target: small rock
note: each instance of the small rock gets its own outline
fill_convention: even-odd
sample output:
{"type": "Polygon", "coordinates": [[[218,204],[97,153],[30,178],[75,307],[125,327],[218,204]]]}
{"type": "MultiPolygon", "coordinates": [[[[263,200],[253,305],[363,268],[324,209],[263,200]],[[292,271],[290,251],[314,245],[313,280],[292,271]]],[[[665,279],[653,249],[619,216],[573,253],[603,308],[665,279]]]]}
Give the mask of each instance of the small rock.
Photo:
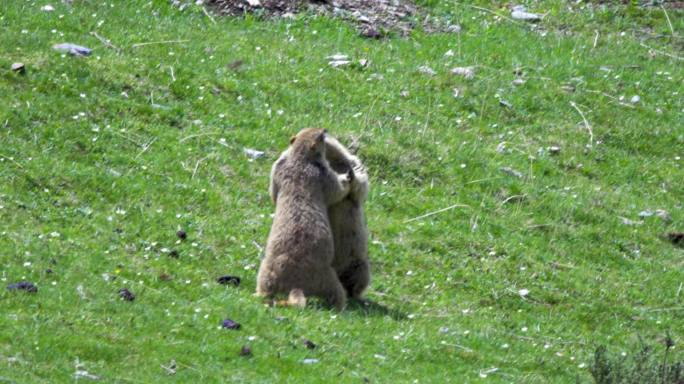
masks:
{"type": "Polygon", "coordinates": [[[20,62],[16,62],[11,65],[11,70],[20,74],[25,74],[26,71],[25,64],[20,62]]]}
{"type": "Polygon", "coordinates": [[[510,109],[511,108],[513,108],[513,105],[511,103],[504,99],[499,99],[499,103],[500,105],[510,109]]]}
{"type": "Polygon", "coordinates": [[[450,24],[452,25],[448,25],[445,29],[445,32],[450,33],[460,33],[462,29],[460,25],[458,24],[450,24]]]}
{"type": "Polygon", "coordinates": [[[179,239],[184,240],[187,238],[187,234],[186,231],[182,230],[178,230],[176,234],[179,239]]]}
{"type": "Polygon", "coordinates": [[[222,323],[222,328],[224,328],[234,330],[239,330],[241,327],[242,326],[238,323],[230,319],[224,319],[222,323]]]}
{"type": "Polygon", "coordinates": [[[669,222],[673,220],[672,219],[670,215],[667,211],[661,209],[657,209],[655,212],[655,215],[665,222],[669,222]]]}
{"type": "Polygon", "coordinates": [[[383,34],[379,31],[373,26],[372,25],[368,25],[362,29],[360,33],[361,36],[367,38],[375,39],[379,39],[383,37],[383,34]]]}
{"type": "Polygon", "coordinates": [[[255,7],[260,7],[261,5],[261,1],[259,0],[246,0],[246,1],[250,6],[255,7]]]}
{"type": "Polygon", "coordinates": [[[76,286],[76,292],[81,299],[81,300],[85,300],[88,299],[88,295],[86,295],[85,290],[83,287],[83,284],[80,284],[76,286]]]}
{"type": "Polygon", "coordinates": [[[630,226],[639,225],[643,224],[643,221],[635,221],[624,217],[620,217],[622,224],[630,226]]]}
{"type": "Polygon", "coordinates": [[[512,83],[513,85],[520,86],[525,84],[525,80],[521,78],[517,78],[512,81],[512,83]]]}
{"type": "Polygon", "coordinates": [[[338,53],[327,57],[325,58],[331,61],[349,60],[347,59],[349,59],[347,55],[342,54],[338,53]]]}
{"type": "Polygon", "coordinates": [[[305,339],[304,338],[303,343],[305,346],[307,348],[311,350],[315,349],[317,347],[316,344],[311,341],[307,339],[305,339]]]}
{"type": "Polygon", "coordinates": [[[7,289],[11,291],[16,290],[20,290],[28,292],[33,293],[37,292],[37,288],[33,283],[26,281],[19,281],[21,282],[7,285],[7,289]]]}
{"type": "Polygon", "coordinates": [[[417,68],[419,72],[427,75],[432,76],[436,75],[436,72],[431,68],[428,66],[424,65],[417,68]]]}
{"type": "Polygon", "coordinates": [[[654,212],[650,210],[645,210],[640,212],[639,211],[638,215],[640,218],[644,218],[653,216],[654,214],[654,212]]]}
{"type": "Polygon", "coordinates": [[[319,362],[319,360],[314,358],[309,358],[302,360],[302,363],[305,364],[315,364],[319,362]]]}
{"type": "Polygon", "coordinates": [[[85,370],[76,370],[74,374],[74,379],[78,380],[79,379],[84,378],[92,380],[100,380],[100,377],[96,375],[92,374],[85,370]]]}
{"type": "Polygon", "coordinates": [[[506,142],[502,142],[497,145],[496,150],[497,153],[504,153],[506,150],[506,142]]]}
{"type": "Polygon", "coordinates": [[[47,12],[51,12],[55,10],[55,8],[50,4],[49,4],[42,6],[40,9],[43,11],[47,12]]]}
{"type": "Polygon", "coordinates": [[[226,275],[220,277],[216,279],[217,283],[224,285],[228,285],[231,284],[237,287],[239,286],[241,281],[240,277],[228,275],[226,275]]]}
{"type": "Polygon", "coordinates": [[[92,50],[88,48],[74,44],[70,43],[64,43],[53,45],[53,49],[64,52],[68,53],[75,56],[87,56],[91,54],[92,50]]]}
{"type": "Polygon", "coordinates": [[[537,14],[527,12],[525,7],[520,5],[514,6],[510,16],[514,19],[527,21],[534,22],[541,20],[541,16],[537,14]]]}
{"type": "Polygon", "coordinates": [[[501,167],[500,170],[501,171],[507,174],[518,178],[522,178],[523,176],[524,175],[520,172],[510,167],[501,167]]]}
{"type": "Polygon", "coordinates": [[[334,60],[329,62],[329,65],[335,68],[349,65],[350,63],[351,65],[351,61],[347,60],[334,60]]]}
{"type": "Polygon", "coordinates": [[[631,97],[630,101],[632,104],[636,104],[640,102],[640,96],[636,95],[635,95],[631,97]]]}
{"type": "Polygon", "coordinates": [[[551,146],[547,149],[549,150],[549,153],[553,154],[551,155],[556,155],[560,153],[561,149],[559,146],[551,146]]]}
{"type": "Polygon", "coordinates": [[[135,299],[135,295],[130,291],[126,288],[120,288],[118,292],[120,298],[126,301],[134,301],[135,299]]]}
{"type": "Polygon", "coordinates": [[[253,355],[250,347],[245,345],[246,346],[242,346],[240,351],[239,355],[245,357],[250,357],[253,355]]]}
{"type": "Polygon", "coordinates": [[[452,74],[461,76],[467,79],[472,79],[474,76],[474,68],[472,67],[456,67],[451,69],[452,74]]]}
{"type": "Polygon", "coordinates": [[[529,295],[529,290],[527,289],[520,289],[518,292],[518,293],[521,297],[525,297],[529,295]]]}
{"type": "Polygon", "coordinates": [[[265,152],[249,148],[244,148],[244,153],[250,158],[254,160],[257,159],[261,158],[265,156],[265,152]]]}

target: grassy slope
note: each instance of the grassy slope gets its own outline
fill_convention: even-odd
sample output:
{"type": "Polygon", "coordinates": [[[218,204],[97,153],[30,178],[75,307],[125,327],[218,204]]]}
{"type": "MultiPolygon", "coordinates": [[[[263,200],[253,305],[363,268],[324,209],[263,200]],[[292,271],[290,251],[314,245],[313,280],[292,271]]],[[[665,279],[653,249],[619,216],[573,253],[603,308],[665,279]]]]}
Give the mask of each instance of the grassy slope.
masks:
{"type": "MultiPolygon", "coordinates": [[[[648,52],[638,41],[674,53],[681,52],[682,37],[670,39],[670,30],[661,10],[570,11],[561,3],[547,2],[532,9],[549,12],[541,33],[465,6],[442,4],[435,11],[464,26],[462,35],[414,35],[410,39],[360,40],[347,24],[321,19],[263,22],[223,19],[214,24],[199,10],[180,12],[163,2],[130,1],[110,7],[86,0],[50,13],[38,11],[43,2],[19,1],[0,4],[0,95],[0,277],[3,285],[25,278],[37,283],[40,292],[32,296],[0,290],[0,381],[71,382],[76,359],[108,382],[156,382],[166,375],[160,365],[176,359],[179,372],[163,380],[181,382],[196,380],[243,382],[370,381],[471,382],[570,382],[589,379],[581,364],[588,361],[597,342],[630,350],[639,334],[650,340],[672,332],[681,343],[684,252],[659,238],[664,231],[682,229],[683,127],[682,62],[648,52]],[[265,308],[252,294],[260,249],[267,236],[272,209],[266,189],[270,165],[293,132],[308,125],[324,126],[347,142],[352,135],[360,138],[360,154],[372,174],[372,189],[367,206],[374,280],[368,296],[380,305],[336,314],[318,307],[301,311],[265,308]],[[338,52],[371,60],[368,68],[331,69],[324,57],[338,52]],[[90,58],[63,57],[49,48],[67,40],[96,49],[90,58]],[[638,221],[637,213],[647,208],[668,210],[674,219],[669,225],[652,216],[636,227],[621,224],[620,216],[638,221]],[[213,280],[221,274],[238,274],[244,281],[238,290],[217,285],[213,280]],[[477,65],[475,80],[448,75],[450,67],[477,65]],[[589,136],[571,102],[576,102],[592,126],[595,145],[588,149],[589,136]],[[615,97],[639,95],[642,102],[629,109],[602,93],[615,97]],[[244,324],[240,332],[216,329],[226,316],[244,324]],[[88,32],[96,31],[123,49],[120,55],[104,46],[88,32]],[[405,220],[458,203],[469,205],[410,222],[405,220]],[[265,150],[268,158],[248,162],[243,147],[265,150]],[[116,291],[127,286],[138,295],[133,303],[119,301],[116,291]],[[7,70],[13,61],[26,62],[29,72],[22,77],[7,70]],[[177,39],[188,42],[131,47],[133,43],[177,39]],[[511,85],[517,67],[524,69],[525,85],[511,85]],[[255,353],[253,358],[238,357],[239,348],[247,343],[255,353]],[[525,175],[518,179],[500,171],[501,167],[512,167],[525,175]],[[186,228],[190,239],[177,244],[176,229],[186,228]],[[438,73],[430,78],[415,69],[427,64],[438,73]],[[562,147],[557,157],[538,149],[553,145],[562,147]],[[303,336],[319,344],[312,352],[301,344],[303,336]],[[234,72],[225,64],[244,59],[241,69],[234,72]],[[513,104],[512,110],[499,105],[496,94],[513,104]],[[479,373],[493,367],[500,369],[485,379],[479,373]],[[181,257],[173,259],[162,248],[176,249],[181,257]],[[526,300],[517,295],[520,288],[531,291],[526,300]],[[304,358],[320,359],[317,364],[302,365],[304,358]],[[571,94],[561,88],[568,83],[577,87],[571,94]],[[506,152],[495,150],[504,141],[506,152]],[[174,279],[161,281],[162,272],[174,279]],[[102,275],[119,276],[107,282],[102,275]]],[[[670,11],[675,31],[682,36],[684,18],[670,11]]]]}

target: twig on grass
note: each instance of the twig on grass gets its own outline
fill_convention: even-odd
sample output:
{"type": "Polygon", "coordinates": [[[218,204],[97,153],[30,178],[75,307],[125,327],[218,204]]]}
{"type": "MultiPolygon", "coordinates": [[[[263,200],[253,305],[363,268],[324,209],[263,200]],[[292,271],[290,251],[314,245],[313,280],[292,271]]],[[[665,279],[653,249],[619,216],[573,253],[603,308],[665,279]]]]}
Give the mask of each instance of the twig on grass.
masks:
{"type": "Polygon", "coordinates": [[[105,38],[94,31],[91,31],[90,34],[99,40],[105,46],[114,50],[119,54],[120,54],[122,50],[111,42],[112,41],[106,38],[105,38]]]}
{"type": "Polygon", "coordinates": [[[622,102],[616,97],[604,92],[600,91],[587,89],[586,91],[592,93],[599,94],[608,98],[612,100],[616,103],[620,105],[625,107],[634,109],[635,107],[636,106],[632,105],[622,102]]]}
{"type": "Polygon", "coordinates": [[[584,124],[585,127],[589,133],[590,139],[590,147],[593,147],[593,131],[591,126],[587,120],[584,114],[577,106],[575,102],[571,101],[570,104],[580,115],[582,117],[584,124]]]}
{"type": "Polygon", "coordinates": [[[147,151],[150,147],[150,146],[159,138],[155,137],[147,143],[142,145],[142,150],[137,154],[135,158],[138,159],[143,153],[147,151]]]}
{"type": "Polygon", "coordinates": [[[210,157],[211,156],[205,156],[197,161],[192,174],[191,179],[191,180],[194,179],[195,176],[201,163],[210,157]]]}
{"type": "Polygon", "coordinates": [[[640,41],[640,45],[645,48],[649,49],[649,50],[662,55],[678,60],[684,61],[684,57],[677,56],[660,50],[654,48],[647,45],[640,41]]]}
{"type": "Polygon", "coordinates": [[[666,308],[639,308],[643,311],[648,312],[661,312],[680,311],[684,311],[684,307],[670,307],[666,308]]]}
{"type": "Polygon", "coordinates": [[[443,345],[457,348],[462,350],[468,353],[472,353],[473,351],[473,349],[468,348],[458,344],[448,343],[444,342],[440,344],[443,345]]]}
{"type": "Polygon", "coordinates": [[[207,7],[201,6],[203,13],[210,19],[213,24],[216,24],[216,20],[210,15],[206,8],[207,7]]]}
{"type": "Polygon", "coordinates": [[[668,13],[662,4],[660,6],[664,13],[669,27],[672,35],[673,37],[675,34],[674,29],[670,19],[668,13]]]}
{"type": "Polygon", "coordinates": [[[596,48],[598,42],[599,36],[599,31],[597,30],[595,30],[595,35],[593,43],[592,49],[596,48]]]}
{"type": "Polygon", "coordinates": [[[186,39],[187,40],[172,40],[156,41],[148,42],[136,43],[131,45],[132,48],[136,48],[149,45],[162,44],[170,44],[185,43],[191,41],[186,39]]]}
{"type": "Polygon", "coordinates": [[[521,25],[525,25],[523,23],[519,22],[516,20],[503,15],[496,12],[492,10],[487,8],[469,4],[465,4],[457,2],[456,1],[456,5],[459,5],[486,12],[502,18],[515,24],[521,25]]]}
{"type": "Polygon", "coordinates": [[[451,209],[459,207],[470,208],[470,206],[462,204],[456,204],[431,212],[403,221],[404,224],[414,221],[438,214],[451,209]]]}

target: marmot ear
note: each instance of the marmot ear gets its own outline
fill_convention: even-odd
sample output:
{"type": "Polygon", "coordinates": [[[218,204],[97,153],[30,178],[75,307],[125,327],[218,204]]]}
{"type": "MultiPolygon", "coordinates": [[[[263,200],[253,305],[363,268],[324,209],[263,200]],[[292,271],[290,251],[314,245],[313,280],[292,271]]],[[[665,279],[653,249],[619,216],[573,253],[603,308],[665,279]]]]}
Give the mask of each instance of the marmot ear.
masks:
{"type": "Polygon", "coordinates": [[[296,135],[293,135],[290,139],[290,144],[293,144],[294,143],[296,139],[296,135]]]}
{"type": "Polygon", "coordinates": [[[327,130],[323,129],[322,132],[318,135],[317,140],[323,142],[325,138],[327,133],[327,130]]]}

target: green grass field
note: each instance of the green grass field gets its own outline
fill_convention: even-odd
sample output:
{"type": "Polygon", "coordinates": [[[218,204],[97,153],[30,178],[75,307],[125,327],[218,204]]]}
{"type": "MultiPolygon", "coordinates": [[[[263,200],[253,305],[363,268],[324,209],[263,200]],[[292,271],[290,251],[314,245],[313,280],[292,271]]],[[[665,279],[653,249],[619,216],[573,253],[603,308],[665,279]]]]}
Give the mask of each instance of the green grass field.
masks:
{"type": "Polygon", "coordinates": [[[209,18],[196,5],[181,12],[164,1],[76,1],[70,6],[53,0],[54,12],[40,11],[47,2],[18,0],[0,3],[0,383],[74,383],[76,371],[86,371],[103,382],[386,383],[557,383],[592,382],[589,367],[599,344],[616,353],[634,354],[640,338],[654,344],[670,334],[675,342],[672,358],[684,358],[684,250],[668,241],[665,233],[684,230],[684,38],[684,14],[681,10],[554,1],[526,2],[531,11],[547,14],[537,26],[509,20],[505,2],[473,3],[492,12],[450,1],[428,3],[431,14],[462,26],[461,34],[426,34],[418,30],[408,37],[373,40],[359,38],[353,26],[340,21],[303,15],[283,20],[209,18]],[[367,293],[372,305],[355,304],[340,314],[315,304],[303,310],[265,307],[253,294],[256,273],[274,212],[267,192],[270,167],[293,133],[306,126],[323,126],[345,143],[358,142],[358,152],[371,174],[371,192],[366,206],[373,280],[367,293]],[[74,57],[52,50],[53,44],[71,42],[93,48],[91,57],[74,57]],[[332,69],[325,57],[340,52],[358,64],[332,69]],[[5,286],[25,279],[37,284],[37,293],[8,291],[5,286]],[[215,278],[229,274],[243,278],[239,288],[217,284],[215,278]],[[452,67],[475,67],[472,80],[450,73],[452,67]],[[672,218],[639,217],[640,211],[665,209],[672,218]],[[117,290],[126,287],[136,295],[134,302],[120,300],[117,290]],[[227,317],[243,325],[238,331],[219,328],[227,317]],[[265,158],[250,160],[244,148],[266,151],[265,158]],[[14,61],[26,64],[25,75],[9,70],[14,61]],[[239,356],[243,345],[252,349],[252,357],[239,356]],[[175,235],[180,228],[189,234],[184,242],[175,235]],[[417,69],[423,65],[435,70],[432,76],[417,69]],[[315,350],[305,347],[305,338],[317,344],[315,350]]]}

